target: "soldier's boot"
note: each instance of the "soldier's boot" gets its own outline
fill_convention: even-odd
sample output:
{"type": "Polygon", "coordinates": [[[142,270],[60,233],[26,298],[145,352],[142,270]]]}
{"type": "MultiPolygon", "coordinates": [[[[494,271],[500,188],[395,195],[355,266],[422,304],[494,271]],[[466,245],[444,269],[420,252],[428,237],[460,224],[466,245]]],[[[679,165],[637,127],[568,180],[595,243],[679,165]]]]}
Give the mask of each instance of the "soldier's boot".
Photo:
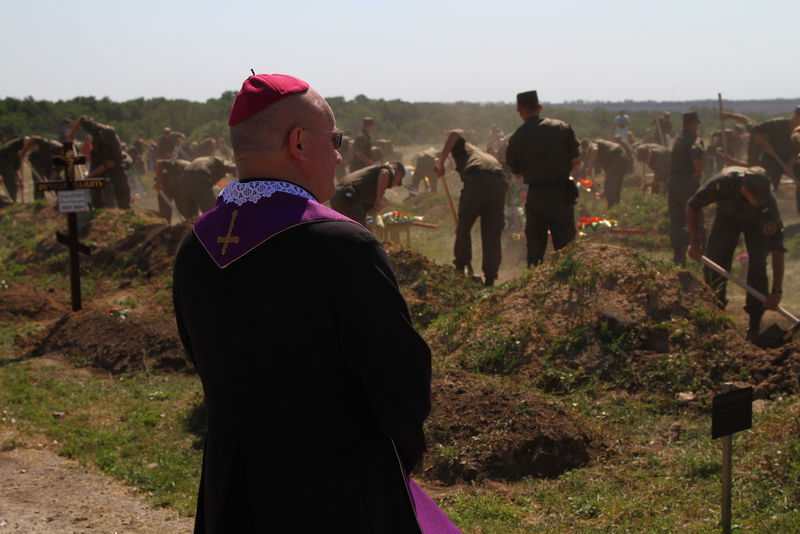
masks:
{"type": "Polygon", "coordinates": [[[484,285],[488,287],[493,286],[496,279],[496,277],[492,277],[486,276],[484,281],[484,285]]]}
{"type": "Polygon", "coordinates": [[[747,340],[752,343],[755,344],[759,336],[760,332],[761,319],[763,314],[759,313],[754,313],[749,315],[749,324],[747,332],[747,340]]]}
{"type": "Polygon", "coordinates": [[[454,262],[454,269],[456,273],[457,274],[461,276],[465,276],[465,270],[466,266],[465,265],[454,262]]]}

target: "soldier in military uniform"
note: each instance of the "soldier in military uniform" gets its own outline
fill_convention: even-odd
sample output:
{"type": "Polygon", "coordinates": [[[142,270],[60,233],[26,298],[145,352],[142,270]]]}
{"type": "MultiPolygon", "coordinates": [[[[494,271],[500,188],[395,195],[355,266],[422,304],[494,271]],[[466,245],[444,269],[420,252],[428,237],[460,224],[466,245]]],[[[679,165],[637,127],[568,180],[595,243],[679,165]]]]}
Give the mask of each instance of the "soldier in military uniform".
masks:
{"type": "Polygon", "coordinates": [[[399,162],[391,162],[386,164],[369,166],[347,175],[337,184],[335,193],[331,201],[331,207],[366,227],[366,215],[371,212],[379,213],[384,205],[384,194],[387,189],[401,185],[405,172],[405,167],[399,162]]]}
{"type": "Polygon", "coordinates": [[[670,172],[670,150],[662,145],[655,143],[644,143],[637,145],[635,149],[636,159],[644,164],[654,172],[654,179],[650,186],[653,194],[661,193],[666,186],[670,172]]]}
{"type": "Polygon", "coordinates": [[[148,165],[149,155],[150,151],[155,148],[155,143],[149,141],[144,137],[144,133],[140,133],[134,143],[134,147],[138,150],[139,157],[134,159],[134,167],[140,175],[155,169],[148,165]]]}
{"type": "Polygon", "coordinates": [[[471,267],[472,253],[471,230],[476,220],[480,217],[482,249],[483,256],[482,265],[485,285],[492,286],[497,278],[502,258],[501,237],[505,222],[504,213],[505,197],[508,186],[507,178],[496,158],[467,142],[463,130],[453,130],[449,134],[441,151],[434,164],[434,170],[438,177],[443,177],[445,173],[444,163],[451,154],[463,183],[459,203],[454,252],[454,265],[457,272],[464,273],[464,269],[471,267]]]}
{"type": "Polygon", "coordinates": [[[708,155],[713,158],[714,165],[717,171],[722,170],[726,165],[725,156],[739,160],[741,159],[744,147],[743,138],[743,128],[738,125],[733,128],[726,128],[723,130],[716,130],[711,132],[708,149],[708,155]],[[727,149],[726,153],[723,149],[727,149]]]}
{"type": "Polygon", "coordinates": [[[54,158],[63,156],[63,144],[57,141],[40,136],[34,135],[32,136],[25,136],[23,147],[20,152],[20,156],[23,160],[27,157],[33,172],[34,189],[33,194],[34,199],[39,199],[44,198],[44,192],[37,189],[35,184],[44,181],[55,179],[57,175],[57,170],[54,164],[54,158]]]}
{"type": "MultiPolygon", "coordinates": [[[[716,214],[708,240],[707,256],[726,270],[730,270],[733,256],[740,237],[743,233],[749,259],[747,273],[747,284],[769,297],[764,304],[749,293],[746,298],[745,310],[749,316],[748,340],[755,341],[760,331],[760,324],[765,308],[776,309],[781,300],[784,264],[783,226],[776,202],[770,191],[770,180],[763,168],[734,166],[724,169],[695,192],[688,202],[687,213],[687,222],[691,240],[688,256],[698,261],[703,252],[700,236],[700,210],[713,202],[717,205],[716,214]],[[773,279],[772,289],[769,293],[766,264],[767,252],[771,252],[773,279]]],[[[725,278],[705,266],[704,273],[706,281],[715,291],[720,307],[724,309],[727,303],[725,278]]]]}
{"type": "Polygon", "coordinates": [[[429,148],[419,152],[413,157],[414,167],[414,173],[412,179],[412,186],[415,190],[419,190],[421,183],[426,183],[430,192],[435,193],[437,192],[438,179],[434,169],[434,164],[439,155],[439,151],[433,147],[429,148]]]}
{"type": "MultiPolygon", "coordinates": [[[[748,149],[747,165],[756,165],[761,166],[765,169],[775,189],[779,186],[781,177],[784,173],[789,174],[800,149],[792,140],[792,131],[800,126],[800,106],[798,106],[790,118],[775,118],[753,125],[753,121],[748,117],[739,114],[728,112],[721,114],[722,119],[732,119],[744,124],[751,134],[748,149]]],[[[728,156],[727,161],[733,164],[741,165],[745,163],[728,156]]],[[[797,191],[797,207],[800,212],[800,186],[797,191]]]]}
{"type": "Polygon", "coordinates": [[[623,178],[633,163],[623,146],[618,143],[601,139],[593,141],[585,140],[581,141],[581,152],[584,160],[583,175],[595,168],[596,165],[602,168],[605,176],[604,187],[604,194],[609,209],[620,201],[623,178]]]}
{"type": "Polygon", "coordinates": [[[370,134],[374,127],[374,120],[370,117],[364,117],[362,120],[362,131],[360,135],[355,138],[353,145],[353,151],[352,158],[349,165],[349,170],[351,173],[362,168],[373,165],[374,161],[372,150],[372,140],[370,134]]]}
{"type": "Polygon", "coordinates": [[[173,131],[168,127],[164,127],[162,136],[158,139],[156,147],[156,155],[157,159],[170,159],[176,156],[175,152],[181,143],[186,139],[186,135],[177,131],[173,131]]]}
{"type": "Polygon", "coordinates": [[[235,175],[236,169],[233,163],[218,156],[205,156],[194,159],[186,166],[180,178],[180,183],[183,190],[183,205],[179,204],[179,208],[183,207],[182,212],[185,218],[190,219],[197,215],[199,210],[200,214],[204,213],[212,208],[217,200],[213,190],[213,185],[228,173],[235,175]]]}
{"type": "Polygon", "coordinates": [[[680,266],[686,266],[686,251],[689,244],[689,235],[686,229],[686,203],[699,186],[703,173],[703,155],[705,149],[702,140],[698,137],[700,121],[696,112],[688,112],[683,114],[683,130],[676,136],[670,156],[670,174],[668,184],[668,202],[670,223],[669,228],[670,241],[673,249],[673,262],[680,266]]]}
{"type": "Polygon", "coordinates": [[[524,123],[509,137],[505,158],[511,172],[528,186],[525,208],[526,218],[527,260],[529,267],[543,262],[548,240],[548,229],[552,237],[554,250],[558,250],[564,247],[576,237],[574,206],[577,200],[577,189],[570,177],[571,172],[580,162],[579,145],[571,126],[565,122],[540,116],[542,108],[536,90],[517,94],[517,110],[524,123]]]}
{"type": "Polygon", "coordinates": [[[126,156],[123,151],[122,143],[113,127],[99,122],[90,117],[82,116],[77,120],[67,138],[74,139],[78,129],[82,128],[92,135],[93,147],[91,158],[91,170],[86,178],[108,178],[109,182],[103,187],[91,190],[93,206],[97,208],[108,207],[117,207],[121,209],[130,209],[131,194],[125,167],[126,156]]]}
{"type": "Polygon", "coordinates": [[[213,156],[216,154],[217,144],[216,140],[208,133],[206,133],[201,141],[197,145],[195,152],[196,157],[213,156]]]}
{"type": "Polygon", "coordinates": [[[173,204],[184,218],[188,217],[196,213],[197,209],[195,205],[194,212],[190,215],[186,202],[185,192],[181,181],[181,177],[186,168],[191,163],[187,160],[179,159],[166,159],[156,161],[159,172],[154,178],[154,188],[157,193],[158,203],[159,215],[171,223],[173,212],[173,204]]]}
{"type": "Polygon", "coordinates": [[[11,139],[0,147],[0,183],[4,184],[11,200],[17,202],[17,192],[21,190],[22,183],[20,173],[21,161],[20,154],[25,142],[24,137],[11,139]]]}

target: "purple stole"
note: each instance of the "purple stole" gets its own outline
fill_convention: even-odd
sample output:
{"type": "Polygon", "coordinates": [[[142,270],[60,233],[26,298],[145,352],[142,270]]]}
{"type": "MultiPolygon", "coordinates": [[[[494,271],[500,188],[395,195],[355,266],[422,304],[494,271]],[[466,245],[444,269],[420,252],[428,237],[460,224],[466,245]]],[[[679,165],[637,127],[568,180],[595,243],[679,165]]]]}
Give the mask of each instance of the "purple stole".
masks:
{"type": "Polygon", "coordinates": [[[276,235],[293,227],[318,221],[345,221],[358,224],[340,213],[317,202],[311,194],[297,185],[278,180],[260,180],[245,182],[232,181],[220,194],[214,207],[203,215],[194,223],[193,231],[208,253],[220,268],[224,268],[276,235]]]}
{"type": "Polygon", "coordinates": [[[400,469],[417,522],[422,534],[461,534],[460,530],[436,504],[413,480],[405,471],[399,452],[396,445],[393,440],[390,440],[400,469]]]}

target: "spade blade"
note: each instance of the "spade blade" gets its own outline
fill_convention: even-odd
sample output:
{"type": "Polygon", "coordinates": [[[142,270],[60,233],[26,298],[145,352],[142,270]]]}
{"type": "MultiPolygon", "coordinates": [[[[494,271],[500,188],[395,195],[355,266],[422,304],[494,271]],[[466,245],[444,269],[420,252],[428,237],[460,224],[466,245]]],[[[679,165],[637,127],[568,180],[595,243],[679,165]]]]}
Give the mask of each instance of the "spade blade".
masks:
{"type": "Polygon", "coordinates": [[[773,324],[761,333],[756,340],[756,345],[763,348],[775,348],[781,345],[787,341],[783,336],[788,332],[776,324],[773,324]]]}

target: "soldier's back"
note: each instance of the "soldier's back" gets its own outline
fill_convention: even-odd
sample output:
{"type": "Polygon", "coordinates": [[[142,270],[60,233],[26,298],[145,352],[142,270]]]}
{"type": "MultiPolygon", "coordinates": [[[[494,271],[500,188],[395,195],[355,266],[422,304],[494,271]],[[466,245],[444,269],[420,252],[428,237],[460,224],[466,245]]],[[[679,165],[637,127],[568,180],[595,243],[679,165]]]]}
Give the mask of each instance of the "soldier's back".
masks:
{"type": "Polygon", "coordinates": [[[702,140],[695,134],[687,130],[683,130],[676,135],[670,155],[670,173],[677,175],[695,175],[695,168],[692,159],[702,158],[704,147],[702,140]]]}
{"type": "Polygon", "coordinates": [[[567,123],[558,119],[535,117],[527,120],[516,130],[509,139],[506,154],[506,160],[512,171],[523,174],[526,183],[530,184],[551,182],[558,179],[568,177],[571,169],[571,160],[578,156],[578,144],[571,126],[567,123]]]}

